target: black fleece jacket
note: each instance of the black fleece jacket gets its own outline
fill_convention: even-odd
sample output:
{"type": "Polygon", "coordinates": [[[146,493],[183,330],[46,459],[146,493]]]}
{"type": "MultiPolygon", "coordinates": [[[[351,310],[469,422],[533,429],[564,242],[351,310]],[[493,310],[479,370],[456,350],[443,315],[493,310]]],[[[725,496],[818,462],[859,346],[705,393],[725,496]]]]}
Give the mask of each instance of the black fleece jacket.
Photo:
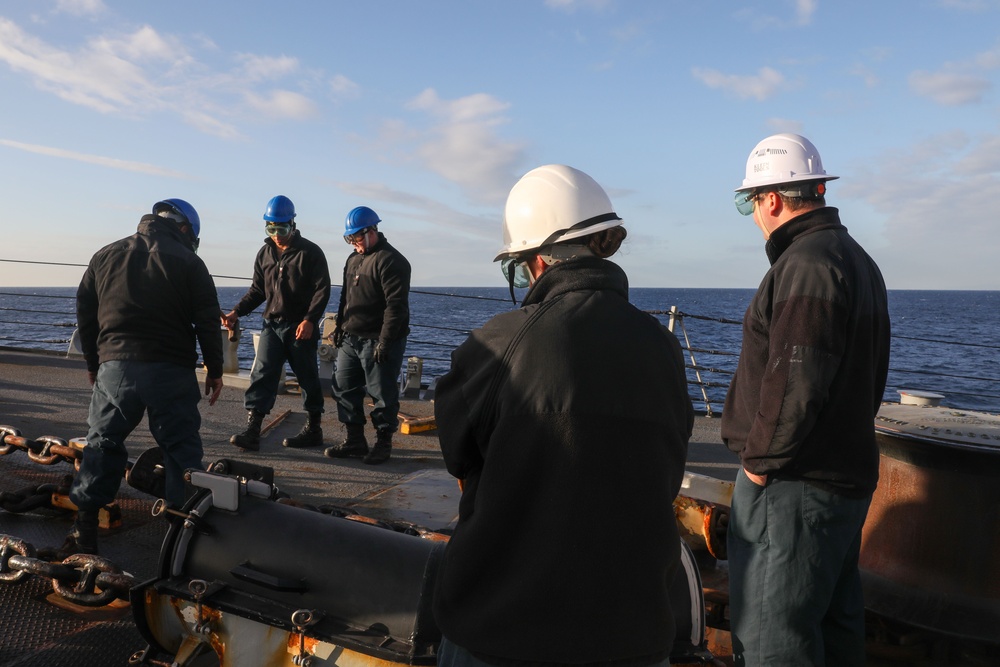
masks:
{"type": "Polygon", "coordinates": [[[222,377],[223,354],[220,330],[220,310],[216,288],[205,264],[192,249],[189,241],[173,222],[151,215],[141,217],[137,233],[104,247],[92,257],[77,292],[77,314],[80,340],[89,371],[96,372],[100,363],[111,360],[162,361],[194,368],[198,359],[195,343],[197,339],[209,377],[222,377]]]}
{"type": "MultiPolygon", "coordinates": [[[[285,251],[281,253],[271,238],[267,238],[255,258],[252,285],[234,308],[237,317],[247,315],[262,303],[267,302],[263,314],[264,318],[280,317],[294,324],[308,319],[316,326],[323,317],[330,297],[330,279],[326,256],[318,245],[304,238],[295,229],[285,251]]],[[[319,336],[318,328],[313,334],[319,336]]]]}
{"type": "Polygon", "coordinates": [[[859,497],[872,493],[878,480],[878,456],[873,421],[882,399],[889,365],[890,329],[886,290],[879,268],[842,225],[836,208],[826,207],[797,216],[773,232],[766,248],[771,265],[744,316],[742,351],[723,409],[721,436],[729,448],[740,455],[745,468],[753,473],[788,479],[801,479],[841,494],[859,497]]]}
{"type": "Polygon", "coordinates": [[[675,337],[654,318],[629,304],[626,274],[610,261],[589,257],[558,263],[544,272],[529,291],[522,308],[496,316],[452,353],[452,369],[440,380],[434,401],[439,440],[449,473],[465,481],[458,525],[444,553],[434,603],[436,621],[446,637],[492,664],[648,663],[665,658],[672,645],[674,623],[667,586],[679,561],[679,539],[672,507],[681,482],[693,420],[681,350],[675,337]]]}
{"type": "Polygon", "coordinates": [[[381,341],[386,343],[400,339],[409,334],[409,311],[408,298],[410,286],[411,268],[406,258],[388,242],[380,231],[377,242],[364,253],[352,252],[345,263],[342,287],[338,309],[338,326],[347,332],[362,338],[381,341]]]}

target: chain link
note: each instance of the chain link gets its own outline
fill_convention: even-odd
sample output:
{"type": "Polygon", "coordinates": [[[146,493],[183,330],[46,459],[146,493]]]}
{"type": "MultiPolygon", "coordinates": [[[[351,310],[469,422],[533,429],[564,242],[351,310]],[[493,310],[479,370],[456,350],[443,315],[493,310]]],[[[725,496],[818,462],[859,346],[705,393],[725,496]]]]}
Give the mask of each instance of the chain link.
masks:
{"type": "Polygon", "coordinates": [[[52,581],[54,591],[62,597],[81,606],[94,607],[104,606],[118,599],[128,599],[128,593],[135,583],[133,576],[125,573],[111,561],[96,555],[82,554],[71,555],[59,562],[42,560],[36,557],[37,551],[30,543],[0,533],[0,581],[19,584],[32,574],[52,581]]]}
{"type": "Polygon", "coordinates": [[[0,425],[0,456],[11,454],[14,450],[26,452],[30,460],[41,465],[52,465],[64,461],[74,466],[78,471],[82,458],[82,449],[71,445],[65,440],[59,437],[46,435],[33,440],[23,437],[18,429],[5,425],[0,425]]]}
{"type": "MultiPolygon", "coordinates": [[[[42,508],[50,509],[55,507],[52,498],[55,493],[68,493],[68,483],[64,480],[63,484],[50,483],[27,487],[11,492],[0,492],[0,509],[12,513],[23,513],[42,508]]],[[[68,476],[68,480],[72,480],[72,476],[68,476]]]]}

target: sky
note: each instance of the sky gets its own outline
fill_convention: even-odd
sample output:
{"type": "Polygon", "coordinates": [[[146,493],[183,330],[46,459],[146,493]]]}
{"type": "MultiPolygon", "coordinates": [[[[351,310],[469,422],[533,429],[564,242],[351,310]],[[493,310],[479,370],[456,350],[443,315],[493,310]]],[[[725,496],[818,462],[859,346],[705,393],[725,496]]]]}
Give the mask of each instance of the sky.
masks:
{"type": "Polygon", "coordinates": [[[827,201],[880,266],[890,289],[1000,289],[1000,0],[785,0],[680,2],[671,0],[394,0],[259,1],[0,0],[0,183],[6,232],[0,262],[0,286],[77,285],[84,269],[22,261],[85,265],[98,248],[133,233],[140,218],[160,199],[179,197],[193,204],[202,219],[200,254],[219,285],[243,285],[264,237],[262,216],[268,199],[280,193],[293,199],[300,233],[324,248],[336,285],[350,249],[342,239],[345,215],[353,206],[368,205],[383,219],[379,229],[411,261],[413,286],[505,286],[494,256],[500,247],[505,196],[523,174],[541,164],[564,163],[586,172],[606,189],[629,234],[616,260],[634,287],[756,287],[768,266],[760,231],[732,205],[751,148],[777,131],[804,134],[818,147],[827,172],[841,177],[830,184],[827,201]]]}

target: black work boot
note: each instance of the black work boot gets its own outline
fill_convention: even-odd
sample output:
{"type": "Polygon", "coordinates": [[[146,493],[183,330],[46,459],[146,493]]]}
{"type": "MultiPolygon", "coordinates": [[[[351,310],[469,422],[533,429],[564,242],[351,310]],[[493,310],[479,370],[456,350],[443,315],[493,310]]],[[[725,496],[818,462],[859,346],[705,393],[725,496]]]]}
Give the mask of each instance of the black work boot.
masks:
{"type": "Polygon", "coordinates": [[[298,434],[289,438],[285,438],[282,442],[282,446],[293,448],[301,448],[317,446],[323,444],[323,435],[321,425],[322,412],[310,412],[306,422],[298,434]]]}
{"type": "Polygon", "coordinates": [[[364,433],[364,424],[356,424],[346,423],[347,435],[345,440],[333,446],[327,448],[324,452],[325,455],[332,458],[345,458],[352,457],[363,458],[368,454],[369,450],[367,442],[364,433]]]}
{"type": "Polygon", "coordinates": [[[383,463],[390,458],[392,446],[392,439],[393,431],[386,429],[381,429],[376,431],[376,441],[370,452],[364,458],[363,463],[371,465],[375,465],[383,463]]]}
{"type": "Polygon", "coordinates": [[[60,560],[74,554],[98,554],[98,540],[97,536],[99,523],[99,510],[78,510],[77,516],[71,529],[67,535],[63,544],[56,553],[60,560]]]}
{"type": "Polygon", "coordinates": [[[245,450],[258,451],[259,447],[261,427],[265,414],[254,409],[248,412],[248,416],[246,429],[241,433],[234,435],[230,438],[230,443],[245,450]]]}

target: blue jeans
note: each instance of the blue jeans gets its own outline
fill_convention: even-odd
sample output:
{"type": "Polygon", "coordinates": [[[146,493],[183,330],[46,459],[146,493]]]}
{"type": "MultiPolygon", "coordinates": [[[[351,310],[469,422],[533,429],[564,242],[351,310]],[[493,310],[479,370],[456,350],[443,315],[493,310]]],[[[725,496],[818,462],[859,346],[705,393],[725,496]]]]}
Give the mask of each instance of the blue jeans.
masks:
{"type": "Polygon", "coordinates": [[[124,442],[147,412],[150,433],[164,452],[166,500],[176,508],[184,503],[184,471],[188,469],[202,470],[203,449],[199,432],[201,421],[198,405],[200,398],[199,384],[194,369],[165,362],[107,361],[100,365],[93,389],[88,420],[89,430],[80,468],[70,489],[70,499],[82,510],[96,510],[114,500],[125,472],[128,456],[124,442]]]}
{"type": "MultiPolygon", "coordinates": [[[[477,658],[471,653],[465,649],[453,643],[442,635],[438,653],[437,667],[494,667],[489,663],[485,662],[477,658]]],[[[647,665],[647,667],[669,667],[670,664],[669,659],[647,665]]]]}
{"type": "Polygon", "coordinates": [[[266,414],[273,408],[276,399],[281,372],[286,360],[294,373],[302,394],[304,410],[309,413],[322,413],[324,406],[323,392],[319,381],[317,355],[319,337],[317,332],[308,340],[296,340],[295,333],[299,323],[265,320],[259,337],[255,361],[251,373],[251,381],[245,393],[244,403],[247,410],[254,410],[266,414]]]}
{"type": "Polygon", "coordinates": [[[858,565],[862,530],[871,498],[853,499],[830,493],[800,481],[772,480],[762,488],[739,471],[734,489],[727,541],[730,582],[730,613],[734,657],[736,666],[766,667],[822,665],[826,667],[861,667],[865,664],[863,596],[858,565]]]}
{"type": "Polygon", "coordinates": [[[366,424],[363,402],[366,394],[371,396],[374,406],[371,415],[372,423],[377,430],[397,431],[398,425],[399,397],[399,377],[405,352],[406,337],[390,342],[387,351],[387,361],[377,365],[372,357],[376,341],[346,334],[338,351],[336,369],[332,379],[332,393],[337,402],[339,421],[346,424],[366,424]]]}

